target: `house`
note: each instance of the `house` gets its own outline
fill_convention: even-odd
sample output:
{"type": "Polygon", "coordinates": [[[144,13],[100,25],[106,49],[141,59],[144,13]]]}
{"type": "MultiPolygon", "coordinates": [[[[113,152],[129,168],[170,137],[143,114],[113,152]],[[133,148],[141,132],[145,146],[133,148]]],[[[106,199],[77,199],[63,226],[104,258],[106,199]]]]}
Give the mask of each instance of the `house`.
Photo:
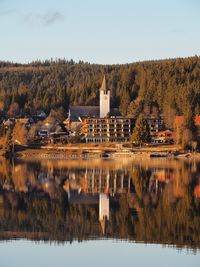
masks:
{"type": "Polygon", "coordinates": [[[6,119],[2,122],[4,123],[2,123],[6,130],[14,127],[16,122],[15,119],[16,118],[10,118],[6,119]]]}
{"type": "Polygon", "coordinates": [[[151,137],[151,141],[154,143],[174,143],[175,139],[175,132],[174,132],[170,130],[163,130],[165,131],[160,131],[152,133],[151,137]]]}
{"type": "Polygon", "coordinates": [[[38,110],[34,112],[31,116],[33,118],[34,122],[42,121],[46,119],[47,115],[46,115],[45,111],[41,110],[38,110]]]}
{"type": "Polygon", "coordinates": [[[46,142],[54,143],[58,142],[62,142],[64,141],[67,136],[68,138],[69,133],[65,128],[63,124],[58,123],[54,117],[48,117],[43,123],[40,128],[39,128],[37,133],[39,138],[40,139],[45,141],[46,142]]]}

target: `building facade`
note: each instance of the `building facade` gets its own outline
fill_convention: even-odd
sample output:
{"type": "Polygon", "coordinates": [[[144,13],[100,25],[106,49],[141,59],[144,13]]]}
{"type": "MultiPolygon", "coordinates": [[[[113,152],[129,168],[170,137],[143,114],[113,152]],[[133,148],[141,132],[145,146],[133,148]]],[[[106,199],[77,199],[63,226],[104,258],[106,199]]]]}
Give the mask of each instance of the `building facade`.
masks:
{"type": "Polygon", "coordinates": [[[87,118],[85,121],[85,127],[84,131],[85,131],[86,142],[93,142],[97,143],[102,142],[125,142],[130,141],[133,128],[134,124],[134,120],[131,118],[112,117],[110,118],[87,118]]]}
{"type": "Polygon", "coordinates": [[[147,123],[149,127],[151,137],[152,136],[154,135],[154,134],[164,130],[165,129],[164,126],[164,120],[161,116],[155,117],[150,115],[150,116],[146,118],[147,123]]]}

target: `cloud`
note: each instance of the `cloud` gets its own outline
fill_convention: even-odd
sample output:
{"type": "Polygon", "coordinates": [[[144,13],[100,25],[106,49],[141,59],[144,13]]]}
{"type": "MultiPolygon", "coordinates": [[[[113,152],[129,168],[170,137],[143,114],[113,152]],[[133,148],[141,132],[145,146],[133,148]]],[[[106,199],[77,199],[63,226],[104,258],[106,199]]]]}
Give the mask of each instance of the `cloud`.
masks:
{"type": "Polygon", "coordinates": [[[14,9],[7,9],[9,10],[6,10],[2,11],[4,10],[0,11],[0,16],[8,16],[16,13],[16,10],[14,9]]]}
{"type": "Polygon", "coordinates": [[[65,17],[61,12],[57,11],[51,12],[50,11],[48,12],[43,14],[39,14],[31,13],[25,16],[24,17],[24,22],[29,22],[30,24],[34,24],[47,25],[54,24],[58,22],[62,21],[66,18],[65,17]]]}
{"type": "Polygon", "coordinates": [[[65,17],[61,12],[57,11],[49,11],[45,13],[34,13],[24,14],[18,10],[14,9],[10,9],[6,10],[1,10],[0,13],[0,17],[9,17],[14,15],[20,19],[22,19],[23,24],[24,23],[28,23],[34,25],[50,25],[64,20],[65,18],[65,17]]]}
{"type": "Polygon", "coordinates": [[[42,16],[42,19],[43,23],[49,25],[47,24],[52,24],[57,22],[60,21],[64,20],[64,18],[63,14],[57,11],[56,12],[46,13],[46,14],[42,16]]]}

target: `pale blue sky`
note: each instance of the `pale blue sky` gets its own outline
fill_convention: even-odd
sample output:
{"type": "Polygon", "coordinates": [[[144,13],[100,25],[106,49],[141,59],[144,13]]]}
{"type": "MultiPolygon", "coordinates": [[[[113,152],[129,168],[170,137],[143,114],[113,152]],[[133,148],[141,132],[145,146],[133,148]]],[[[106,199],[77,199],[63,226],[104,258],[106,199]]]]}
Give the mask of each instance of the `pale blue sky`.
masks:
{"type": "Polygon", "coordinates": [[[0,60],[5,60],[21,62],[28,62],[37,59],[62,58],[88,61],[92,63],[100,63],[107,64],[132,62],[144,60],[166,58],[194,56],[195,54],[200,55],[200,0],[194,0],[86,0],[0,0],[0,60]]]}

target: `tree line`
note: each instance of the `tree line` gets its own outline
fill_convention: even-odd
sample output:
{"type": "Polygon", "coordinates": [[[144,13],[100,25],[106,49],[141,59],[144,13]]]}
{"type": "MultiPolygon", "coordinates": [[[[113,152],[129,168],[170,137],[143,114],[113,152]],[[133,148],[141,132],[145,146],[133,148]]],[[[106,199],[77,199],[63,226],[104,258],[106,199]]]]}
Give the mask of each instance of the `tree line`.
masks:
{"type": "Polygon", "coordinates": [[[17,103],[22,114],[28,112],[33,109],[43,109],[48,112],[53,108],[63,107],[67,111],[69,105],[99,105],[99,90],[102,80],[104,74],[106,73],[107,85],[111,92],[111,107],[118,107],[123,115],[128,115],[137,116],[140,112],[148,107],[151,108],[156,106],[165,116],[168,123],[170,119],[168,115],[173,113],[181,115],[189,116],[193,113],[199,116],[200,110],[200,57],[196,56],[195,57],[171,59],[167,60],[141,62],[121,65],[101,65],[85,63],[81,61],[78,64],[73,61],[60,60],[54,61],[53,60],[41,62],[39,61],[24,65],[5,62],[0,62],[0,107],[2,111],[8,111],[12,103],[17,103]]]}
{"type": "Polygon", "coordinates": [[[3,114],[24,116],[26,114],[30,114],[37,110],[41,109],[49,113],[51,109],[57,110],[62,108],[64,117],[67,115],[69,105],[99,105],[99,90],[104,74],[106,75],[107,85],[111,92],[111,107],[118,107],[123,116],[129,116],[137,119],[140,114],[151,113],[156,109],[158,114],[163,114],[165,124],[167,128],[174,128],[174,119],[176,115],[183,115],[185,119],[184,124],[179,131],[184,133],[187,140],[179,141],[187,144],[189,140],[194,140],[195,127],[194,126],[194,115],[200,115],[200,57],[196,56],[192,57],[150,61],[119,65],[104,65],[92,64],[81,61],[77,63],[72,60],[59,59],[55,60],[37,61],[27,64],[19,64],[7,62],[0,62],[0,112],[3,114]]]}

